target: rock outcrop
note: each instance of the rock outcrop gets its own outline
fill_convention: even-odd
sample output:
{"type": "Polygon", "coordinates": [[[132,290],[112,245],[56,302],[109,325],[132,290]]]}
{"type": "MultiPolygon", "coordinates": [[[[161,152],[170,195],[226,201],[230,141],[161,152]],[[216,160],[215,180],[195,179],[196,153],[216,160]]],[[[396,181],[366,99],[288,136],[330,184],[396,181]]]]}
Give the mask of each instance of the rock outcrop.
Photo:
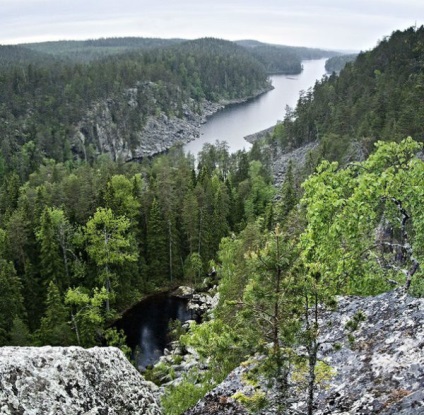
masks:
{"type": "Polygon", "coordinates": [[[320,357],[336,370],[336,374],[326,387],[320,390],[317,397],[318,415],[331,414],[372,414],[391,415],[424,414],[424,299],[418,299],[407,296],[401,289],[374,297],[361,298],[355,297],[341,299],[338,311],[329,314],[322,323],[323,328],[320,340],[323,344],[320,357]],[[362,313],[365,319],[353,334],[350,342],[346,333],[346,325],[357,313],[362,313]],[[337,342],[341,347],[334,347],[337,342]]]}
{"type": "MultiPolygon", "coordinates": [[[[73,139],[73,150],[85,159],[93,155],[90,151],[96,154],[108,154],[114,160],[121,159],[125,161],[138,160],[156,155],[164,152],[176,144],[184,144],[199,137],[201,124],[205,122],[207,118],[225,106],[220,103],[214,103],[205,100],[199,105],[192,100],[182,105],[180,118],[174,115],[166,115],[162,110],[152,115],[142,114],[137,101],[133,96],[138,94],[132,90],[128,90],[122,99],[115,98],[95,104],[76,127],[73,139]]],[[[153,82],[146,85],[140,85],[139,88],[150,91],[154,86],[153,82]]],[[[155,107],[155,101],[153,96],[149,105],[155,107]]]]}
{"type": "MultiPolygon", "coordinates": [[[[374,297],[340,297],[337,311],[324,313],[320,322],[320,338],[321,346],[319,358],[330,366],[334,374],[330,380],[319,386],[317,390],[315,415],[420,415],[424,414],[424,299],[411,298],[400,289],[374,297]],[[358,313],[362,316],[360,325],[354,332],[350,332],[347,325],[358,313]]],[[[212,391],[185,415],[222,414],[245,414],[246,412],[234,398],[235,393],[240,392],[247,396],[259,391],[246,383],[245,375],[250,370],[250,366],[240,366],[231,373],[224,382],[212,391]]],[[[265,415],[293,415],[306,413],[306,396],[291,379],[290,383],[288,407],[282,412],[276,409],[276,391],[265,387],[265,383],[260,383],[263,392],[270,402],[270,406],[258,413],[265,415]]]]}
{"type": "Polygon", "coordinates": [[[281,152],[278,149],[278,154],[273,157],[272,169],[273,171],[274,183],[276,187],[280,187],[284,181],[289,164],[291,161],[296,169],[301,169],[305,164],[308,153],[313,150],[318,146],[319,142],[312,142],[304,145],[305,146],[300,147],[288,152],[281,152]]]}
{"type": "MultiPolygon", "coordinates": [[[[174,145],[187,143],[199,137],[201,124],[205,123],[210,116],[227,106],[245,102],[272,89],[271,85],[257,92],[252,96],[227,101],[213,102],[206,100],[199,102],[189,98],[182,102],[168,102],[168,114],[163,111],[158,101],[161,94],[161,85],[153,82],[140,82],[133,88],[128,89],[118,96],[93,104],[91,108],[75,127],[75,131],[72,139],[72,149],[76,154],[85,159],[101,154],[108,154],[114,160],[120,159],[125,161],[138,160],[165,152],[174,145]]],[[[175,91],[177,96],[182,92],[175,91]]]]}
{"type": "Polygon", "coordinates": [[[155,385],[145,380],[128,361],[119,349],[110,347],[86,349],[78,347],[47,347],[38,348],[24,347],[8,347],[0,348],[0,413],[6,415],[31,415],[58,415],[62,414],[71,415],[83,414],[92,415],[123,415],[127,414],[160,415],[161,411],[154,395],[155,385]]]}

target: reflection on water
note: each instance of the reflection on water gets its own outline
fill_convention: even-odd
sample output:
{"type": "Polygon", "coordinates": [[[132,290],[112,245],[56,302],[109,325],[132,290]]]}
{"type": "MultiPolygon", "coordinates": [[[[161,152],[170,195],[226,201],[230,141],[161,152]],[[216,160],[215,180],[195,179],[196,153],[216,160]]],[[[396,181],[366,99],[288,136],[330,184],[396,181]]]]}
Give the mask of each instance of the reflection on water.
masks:
{"type": "Polygon", "coordinates": [[[187,310],[187,300],[169,296],[168,294],[159,294],[150,297],[144,300],[126,312],[122,318],[114,325],[118,330],[123,329],[127,337],[127,344],[133,351],[137,365],[140,369],[144,369],[148,366],[156,362],[163,353],[164,349],[169,341],[168,330],[170,320],[178,319],[181,321],[186,321],[192,318],[191,312],[187,310]]]}

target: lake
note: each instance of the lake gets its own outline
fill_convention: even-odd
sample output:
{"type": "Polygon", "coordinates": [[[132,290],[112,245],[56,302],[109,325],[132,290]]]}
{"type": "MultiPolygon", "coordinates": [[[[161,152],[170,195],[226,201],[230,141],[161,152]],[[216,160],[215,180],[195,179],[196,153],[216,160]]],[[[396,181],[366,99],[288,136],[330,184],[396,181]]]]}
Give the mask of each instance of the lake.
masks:
{"type": "Polygon", "coordinates": [[[284,118],[286,106],[295,107],[298,100],[300,91],[305,91],[314,85],[316,81],[321,79],[325,72],[325,59],[303,61],[303,72],[297,75],[271,75],[271,79],[274,89],[246,103],[231,106],[213,115],[206,123],[201,126],[199,138],[186,144],[184,150],[196,156],[205,143],[214,144],[216,140],[228,142],[230,152],[235,152],[244,149],[248,150],[251,146],[243,137],[271,127],[284,118]]]}
{"type": "Polygon", "coordinates": [[[183,322],[193,318],[191,311],[187,310],[187,304],[188,300],[172,296],[167,293],[153,295],[148,297],[127,311],[114,325],[118,330],[122,329],[127,337],[127,344],[132,350],[134,354],[133,357],[136,362],[137,367],[142,370],[156,362],[162,354],[169,341],[168,330],[170,320],[179,320],[183,322]]]}

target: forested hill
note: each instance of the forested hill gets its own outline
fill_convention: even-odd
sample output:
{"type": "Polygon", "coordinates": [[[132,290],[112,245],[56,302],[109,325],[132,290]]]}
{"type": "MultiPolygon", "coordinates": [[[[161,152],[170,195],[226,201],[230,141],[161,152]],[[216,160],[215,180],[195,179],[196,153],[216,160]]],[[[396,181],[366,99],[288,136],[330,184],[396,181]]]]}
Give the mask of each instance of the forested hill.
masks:
{"type": "Polygon", "coordinates": [[[35,64],[40,65],[50,63],[55,59],[53,57],[45,53],[31,50],[25,47],[12,45],[6,46],[0,45],[0,65],[1,71],[10,66],[13,66],[35,64]]]}
{"type": "Polygon", "coordinates": [[[102,58],[109,55],[120,54],[135,50],[148,50],[160,47],[166,47],[183,42],[183,39],[169,39],[151,38],[129,37],[124,37],[120,38],[106,38],[77,41],[56,41],[22,44],[21,46],[34,51],[52,55],[58,58],[84,62],[90,61],[94,59],[102,58]]]}
{"type": "Polygon", "coordinates": [[[301,72],[302,68],[301,64],[302,60],[326,58],[339,55],[338,52],[313,48],[299,47],[295,47],[280,45],[269,44],[260,42],[253,40],[241,40],[235,42],[244,47],[252,53],[265,67],[268,73],[276,74],[280,73],[287,74],[296,74],[301,72]]]}
{"type": "Polygon", "coordinates": [[[371,51],[360,53],[355,61],[346,65],[339,75],[333,75],[317,83],[314,88],[304,93],[299,99],[296,109],[287,115],[284,123],[278,127],[274,138],[279,140],[282,147],[294,147],[319,139],[327,148],[327,157],[340,157],[341,153],[346,153],[349,146],[354,146],[361,155],[368,154],[377,140],[399,140],[409,135],[420,141],[424,141],[424,112],[418,108],[423,106],[424,94],[424,26],[403,31],[396,31],[390,37],[383,40],[371,51]]]}
{"type": "MultiPolygon", "coordinates": [[[[95,127],[98,123],[103,131],[107,128],[100,122],[107,118],[110,128],[119,131],[119,147],[132,150],[142,145],[142,130],[149,116],[185,117],[185,113],[201,113],[203,100],[217,101],[245,98],[269,87],[264,66],[243,48],[231,42],[214,39],[205,39],[149,50],[137,49],[84,63],[54,57],[42,60],[43,52],[37,52],[18,47],[0,47],[0,86],[0,119],[3,124],[1,146],[1,163],[7,171],[22,170],[24,180],[43,157],[64,161],[77,157],[91,158],[104,151],[95,127]],[[26,158],[24,154],[29,150],[31,154],[32,164],[19,167],[26,158]],[[83,127],[78,127],[78,122],[88,118],[83,127]],[[89,115],[95,113],[91,120],[89,115]]],[[[117,133],[113,132],[106,135],[111,141],[117,133]]],[[[117,42],[110,41],[116,46],[117,42]]]]}
{"type": "MultiPolygon", "coordinates": [[[[26,50],[21,47],[3,47],[0,52],[10,57],[0,67],[0,290],[0,345],[63,345],[78,344],[89,347],[105,341],[106,327],[117,313],[129,307],[147,293],[174,285],[176,281],[191,283],[199,282],[215,256],[222,236],[243,227],[246,219],[260,213],[274,193],[267,167],[244,152],[231,158],[225,145],[208,149],[199,157],[200,169],[195,173],[193,158],[185,155],[181,148],[172,150],[169,155],[137,163],[125,163],[118,157],[114,162],[108,154],[101,155],[100,134],[108,135],[124,146],[137,146],[144,137],[140,133],[145,123],[163,120],[168,127],[174,121],[196,116],[205,102],[246,98],[269,86],[265,68],[246,49],[231,42],[214,39],[202,39],[149,50],[136,50],[83,63],[53,56],[40,61],[43,52],[26,50]],[[79,135],[79,144],[73,139],[79,135]]],[[[160,131],[158,141],[164,139],[160,131]]],[[[111,338],[109,344],[118,344],[111,338]]]]}

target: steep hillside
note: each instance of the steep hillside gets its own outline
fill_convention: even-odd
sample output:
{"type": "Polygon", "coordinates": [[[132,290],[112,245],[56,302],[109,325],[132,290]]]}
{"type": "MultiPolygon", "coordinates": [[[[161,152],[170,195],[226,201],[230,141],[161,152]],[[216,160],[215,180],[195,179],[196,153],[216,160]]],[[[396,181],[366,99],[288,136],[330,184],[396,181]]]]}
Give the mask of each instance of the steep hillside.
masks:
{"type": "Polygon", "coordinates": [[[409,135],[419,141],[424,141],[424,112],[419,110],[424,103],[424,27],[394,32],[390,37],[383,40],[373,50],[361,53],[354,62],[348,63],[338,76],[334,75],[316,84],[314,88],[304,93],[299,99],[297,107],[287,115],[283,125],[276,131],[274,138],[283,147],[295,147],[311,141],[320,140],[328,149],[325,157],[339,158],[353,142],[366,155],[372,150],[374,141],[380,140],[400,140],[409,135]]]}
{"type": "MultiPolygon", "coordinates": [[[[321,323],[322,328],[319,340],[323,348],[319,356],[320,362],[325,362],[331,369],[331,375],[321,380],[317,394],[314,415],[335,414],[357,415],[362,414],[403,415],[418,415],[424,413],[424,357],[422,350],[424,339],[424,300],[411,298],[400,291],[396,291],[375,297],[362,298],[354,297],[340,298],[337,311],[326,313],[321,323]],[[363,320],[353,332],[348,323],[354,320],[358,312],[363,316],[363,320]]],[[[257,396],[267,397],[269,406],[253,412],[262,415],[283,414],[287,415],[306,414],[306,396],[301,393],[303,378],[292,369],[290,388],[286,400],[282,400],[277,389],[270,388],[265,379],[254,385],[249,379],[249,373],[254,369],[257,356],[248,363],[234,370],[225,381],[207,395],[191,409],[187,411],[185,415],[249,414],[257,396]]]]}

